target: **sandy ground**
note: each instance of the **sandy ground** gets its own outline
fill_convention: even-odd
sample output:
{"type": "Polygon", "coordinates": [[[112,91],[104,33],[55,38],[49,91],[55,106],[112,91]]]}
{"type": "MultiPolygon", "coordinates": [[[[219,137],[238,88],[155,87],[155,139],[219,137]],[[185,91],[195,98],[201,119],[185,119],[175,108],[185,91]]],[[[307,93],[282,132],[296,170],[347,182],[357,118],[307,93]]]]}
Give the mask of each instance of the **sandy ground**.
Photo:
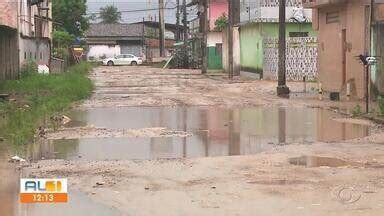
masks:
{"type": "MultiPolygon", "coordinates": [[[[366,124],[373,128],[371,136],[338,143],[314,143],[310,145],[298,144],[280,146],[276,145],[271,149],[257,155],[187,159],[103,161],[86,161],[44,160],[33,163],[26,171],[32,176],[57,177],[69,177],[69,188],[84,192],[96,202],[114,208],[122,215],[338,215],[384,215],[384,138],[381,126],[367,121],[340,117],[339,121],[366,124]]],[[[288,99],[277,98],[274,93],[276,82],[258,81],[241,78],[230,81],[221,75],[207,76],[200,75],[198,71],[184,70],[164,70],[142,67],[100,67],[95,69],[91,76],[95,83],[96,89],[92,98],[77,106],[76,109],[94,109],[102,107],[151,106],[200,106],[204,105],[237,108],[242,107],[282,105],[287,106],[311,106],[338,109],[352,108],[357,102],[333,102],[316,100],[316,94],[299,93],[303,87],[303,83],[288,83],[295,97],[288,99]]],[[[66,129],[46,135],[51,139],[65,138],[119,136],[187,136],[191,135],[181,131],[170,131],[165,128],[151,128],[119,131],[103,128],[87,127],[73,130],[66,129]]],[[[308,84],[308,88],[315,92],[315,84],[308,84]]]]}
{"type": "Polygon", "coordinates": [[[79,108],[84,109],[103,107],[151,106],[205,106],[238,107],[264,105],[271,105],[275,104],[291,106],[332,107],[337,107],[341,109],[352,108],[359,102],[354,101],[341,103],[327,100],[319,101],[317,94],[317,83],[307,83],[307,93],[303,93],[304,85],[300,82],[289,82],[288,85],[292,91],[291,100],[282,99],[276,96],[276,81],[267,81],[253,80],[245,77],[228,80],[226,75],[222,74],[201,75],[200,71],[194,70],[164,70],[156,68],[142,67],[135,68],[119,67],[112,68],[100,67],[95,69],[91,76],[95,83],[96,89],[92,98],[79,106],[79,108]]]}

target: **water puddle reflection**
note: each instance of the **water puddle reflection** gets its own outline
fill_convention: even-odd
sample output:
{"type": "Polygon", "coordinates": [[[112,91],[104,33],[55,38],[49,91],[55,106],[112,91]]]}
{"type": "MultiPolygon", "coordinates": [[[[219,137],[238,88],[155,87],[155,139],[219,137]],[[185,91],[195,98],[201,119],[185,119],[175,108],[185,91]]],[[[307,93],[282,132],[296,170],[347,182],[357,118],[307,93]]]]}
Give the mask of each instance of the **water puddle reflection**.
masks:
{"type": "Polygon", "coordinates": [[[171,130],[186,131],[195,134],[189,137],[151,138],[116,138],[61,140],[50,141],[32,146],[31,152],[34,159],[49,158],[104,160],[102,159],[145,159],[168,158],[199,157],[256,154],[273,148],[277,145],[284,145],[294,143],[302,143],[309,144],[317,141],[326,142],[334,142],[368,136],[369,132],[369,126],[331,120],[334,118],[341,118],[339,114],[325,110],[312,108],[304,108],[264,107],[244,109],[225,109],[206,107],[130,107],[128,108],[103,108],[86,111],[75,111],[70,115],[73,120],[69,127],[92,125],[96,127],[102,127],[114,129],[136,129],[152,127],[165,127],[171,130]]]}
{"type": "Polygon", "coordinates": [[[335,167],[354,166],[361,166],[361,164],[354,162],[349,162],[341,159],[328,157],[308,156],[301,156],[303,157],[291,158],[289,159],[289,163],[293,165],[296,165],[310,167],[320,167],[324,166],[329,167],[335,167]]]}

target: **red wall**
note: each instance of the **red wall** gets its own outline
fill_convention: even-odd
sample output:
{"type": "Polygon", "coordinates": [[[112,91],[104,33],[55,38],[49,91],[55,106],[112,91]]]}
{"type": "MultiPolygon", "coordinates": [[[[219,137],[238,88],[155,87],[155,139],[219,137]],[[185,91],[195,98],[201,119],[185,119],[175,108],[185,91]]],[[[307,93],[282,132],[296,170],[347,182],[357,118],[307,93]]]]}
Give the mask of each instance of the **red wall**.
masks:
{"type": "Polygon", "coordinates": [[[218,17],[220,17],[224,12],[228,17],[228,1],[226,0],[212,0],[210,1],[209,10],[209,20],[210,30],[213,30],[215,26],[215,22],[218,17]]]}
{"type": "Polygon", "coordinates": [[[0,25],[2,25],[14,28],[16,29],[17,27],[17,1],[13,0],[14,1],[4,0],[0,0],[0,25]]]}

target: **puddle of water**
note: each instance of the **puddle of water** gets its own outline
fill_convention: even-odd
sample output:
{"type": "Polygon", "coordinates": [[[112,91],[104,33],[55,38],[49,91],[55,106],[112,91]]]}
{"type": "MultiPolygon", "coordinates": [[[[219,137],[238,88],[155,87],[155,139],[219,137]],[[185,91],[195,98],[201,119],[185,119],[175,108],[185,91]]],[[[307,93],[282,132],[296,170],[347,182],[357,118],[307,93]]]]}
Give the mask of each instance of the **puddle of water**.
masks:
{"type": "Polygon", "coordinates": [[[278,107],[239,109],[225,109],[206,107],[129,107],[127,108],[101,108],[84,111],[75,111],[70,115],[73,120],[69,127],[90,125],[114,129],[136,129],[152,127],[163,127],[173,130],[185,131],[195,134],[191,137],[151,138],[115,138],[93,139],[63,140],[48,141],[31,147],[31,151],[34,159],[47,158],[80,159],[144,159],[167,158],[199,157],[256,154],[273,148],[277,145],[282,145],[294,143],[302,143],[309,144],[316,141],[333,142],[369,136],[369,126],[335,121],[331,118],[341,118],[338,114],[326,110],[307,108],[284,108],[278,107]]]}
{"type": "Polygon", "coordinates": [[[68,193],[68,203],[52,204],[23,204],[22,206],[24,211],[26,212],[25,215],[32,216],[50,216],[54,215],[56,216],[79,215],[87,215],[91,214],[93,216],[103,216],[107,215],[109,216],[120,215],[117,210],[105,206],[94,202],[85,194],[77,191],[73,191],[68,193]]]}
{"type": "Polygon", "coordinates": [[[303,157],[291,158],[289,159],[289,163],[293,165],[296,165],[310,167],[320,167],[324,166],[331,167],[335,167],[354,166],[360,166],[361,164],[354,162],[349,162],[341,159],[328,157],[308,156],[301,156],[303,157]]]}

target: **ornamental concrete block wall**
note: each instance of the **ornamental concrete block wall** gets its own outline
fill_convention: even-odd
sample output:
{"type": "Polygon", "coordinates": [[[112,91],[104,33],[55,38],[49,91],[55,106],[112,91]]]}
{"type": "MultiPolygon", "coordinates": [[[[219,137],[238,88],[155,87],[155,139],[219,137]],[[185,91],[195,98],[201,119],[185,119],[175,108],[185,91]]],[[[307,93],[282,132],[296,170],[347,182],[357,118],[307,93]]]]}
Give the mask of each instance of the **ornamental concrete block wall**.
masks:
{"type": "MultiPolygon", "coordinates": [[[[318,75],[317,64],[317,57],[318,53],[317,38],[315,37],[294,37],[290,38],[287,38],[286,61],[286,76],[287,80],[296,81],[302,81],[304,76],[309,80],[313,81],[317,79],[318,75]]],[[[278,38],[264,38],[263,41],[264,50],[263,52],[264,56],[263,61],[264,61],[263,68],[263,78],[271,80],[277,80],[278,68],[278,38]]]]}

